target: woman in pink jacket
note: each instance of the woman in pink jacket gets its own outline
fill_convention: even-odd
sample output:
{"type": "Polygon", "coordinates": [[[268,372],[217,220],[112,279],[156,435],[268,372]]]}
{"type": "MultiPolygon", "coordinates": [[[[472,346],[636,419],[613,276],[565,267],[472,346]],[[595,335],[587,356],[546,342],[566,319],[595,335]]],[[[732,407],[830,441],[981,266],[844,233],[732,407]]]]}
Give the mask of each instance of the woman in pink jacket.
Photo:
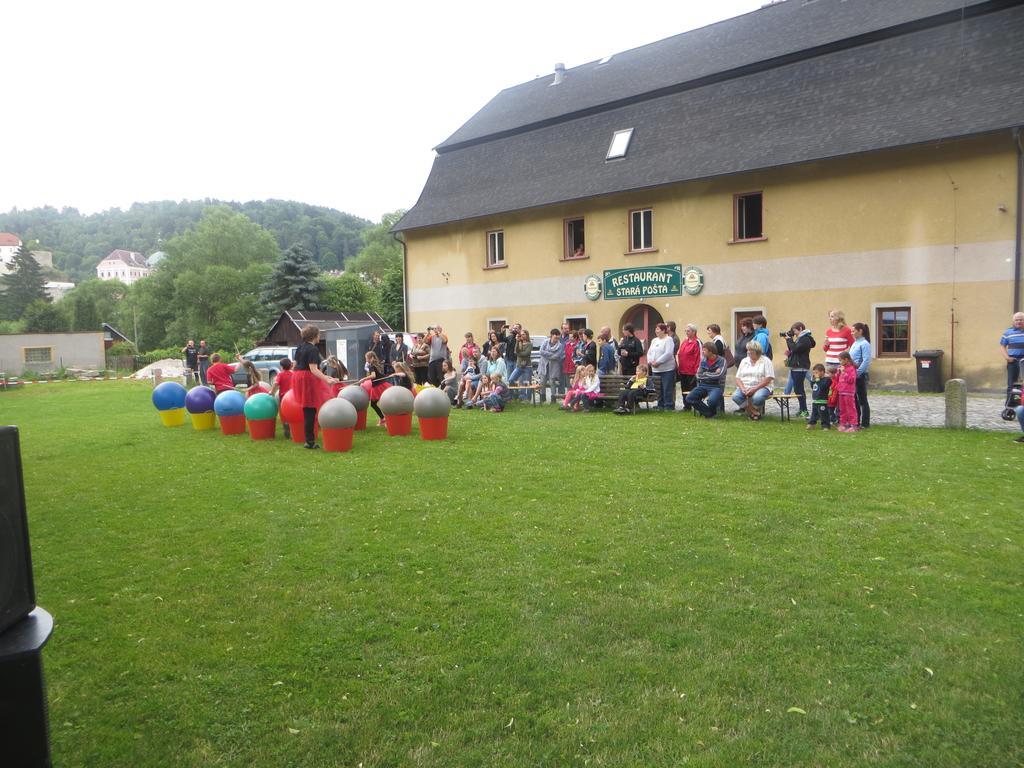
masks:
{"type": "MultiPolygon", "coordinates": [[[[685,394],[696,388],[697,384],[697,374],[702,356],[702,345],[697,336],[697,327],[692,323],[686,325],[683,338],[680,343],[680,347],[677,354],[677,363],[679,382],[681,391],[685,399],[685,394]]],[[[687,404],[684,399],[683,411],[692,411],[692,405],[687,404]]]]}
{"type": "Polygon", "coordinates": [[[838,355],[841,367],[836,377],[839,406],[839,432],[854,432],[859,431],[856,404],[857,367],[853,363],[852,358],[849,352],[843,352],[838,355]]]}

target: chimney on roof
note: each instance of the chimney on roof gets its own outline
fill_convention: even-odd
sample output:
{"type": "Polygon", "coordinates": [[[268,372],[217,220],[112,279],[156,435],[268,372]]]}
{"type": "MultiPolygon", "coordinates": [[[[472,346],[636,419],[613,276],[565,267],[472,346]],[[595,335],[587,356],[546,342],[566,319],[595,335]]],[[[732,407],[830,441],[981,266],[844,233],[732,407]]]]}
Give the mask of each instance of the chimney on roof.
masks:
{"type": "Polygon", "coordinates": [[[558,85],[564,80],[565,76],[565,68],[564,63],[556,63],[554,70],[554,78],[550,85],[558,85]]]}

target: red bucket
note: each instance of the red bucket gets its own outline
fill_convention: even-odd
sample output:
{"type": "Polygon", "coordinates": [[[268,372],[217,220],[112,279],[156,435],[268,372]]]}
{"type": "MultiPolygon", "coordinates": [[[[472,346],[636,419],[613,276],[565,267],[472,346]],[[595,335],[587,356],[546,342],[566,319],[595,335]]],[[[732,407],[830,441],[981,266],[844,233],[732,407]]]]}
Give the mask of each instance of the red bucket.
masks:
{"type": "Polygon", "coordinates": [[[219,419],[223,435],[230,435],[243,434],[245,431],[245,417],[242,413],[236,415],[220,416],[219,419]]]}
{"type": "Polygon", "coordinates": [[[357,421],[355,426],[355,430],[365,430],[367,421],[367,410],[363,410],[357,411],[357,421]]]}
{"type": "Polygon", "coordinates": [[[411,434],[412,417],[412,413],[406,413],[404,414],[390,414],[385,416],[385,425],[390,436],[403,436],[411,434]]]}
{"type": "Polygon", "coordinates": [[[443,440],[447,438],[449,416],[426,418],[419,418],[419,424],[422,440],[443,440]]]}
{"type": "Polygon", "coordinates": [[[259,440],[274,439],[276,430],[276,418],[270,419],[248,420],[248,426],[250,437],[254,440],[259,440]]]}
{"type": "MultiPolygon", "coordinates": [[[[305,442],[305,428],[303,420],[298,422],[289,422],[291,438],[294,443],[300,444],[305,442]]],[[[314,440],[318,434],[319,436],[319,428],[318,424],[314,423],[314,440]]]]}
{"type": "Polygon", "coordinates": [[[348,452],[352,447],[353,442],[354,428],[325,428],[322,430],[323,442],[323,450],[334,452],[348,452]]]}

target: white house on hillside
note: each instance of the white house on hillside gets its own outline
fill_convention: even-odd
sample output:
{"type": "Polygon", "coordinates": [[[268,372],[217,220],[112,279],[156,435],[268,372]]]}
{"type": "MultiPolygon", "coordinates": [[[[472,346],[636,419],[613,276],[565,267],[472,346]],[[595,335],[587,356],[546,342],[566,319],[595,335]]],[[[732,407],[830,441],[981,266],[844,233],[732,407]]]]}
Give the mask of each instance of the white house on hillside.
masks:
{"type": "Polygon", "coordinates": [[[102,280],[110,280],[117,279],[129,285],[141,278],[150,275],[151,269],[146,265],[146,260],[141,253],[128,251],[123,249],[115,249],[96,266],[97,277],[102,280]]]}
{"type": "MultiPolygon", "coordinates": [[[[0,232],[0,275],[9,274],[13,269],[13,260],[18,250],[23,244],[22,240],[16,235],[6,232],[0,232]]],[[[52,251],[32,250],[31,255],[40,266],[46,268],[53,268],[52,251]]]]}
{"type": "Polygon", "coordinates": [[[0,271],[6,272],[13,260],[15,255],[22,244],[21,239],[12,233],[4,232],[0,232],[0,271]]]}

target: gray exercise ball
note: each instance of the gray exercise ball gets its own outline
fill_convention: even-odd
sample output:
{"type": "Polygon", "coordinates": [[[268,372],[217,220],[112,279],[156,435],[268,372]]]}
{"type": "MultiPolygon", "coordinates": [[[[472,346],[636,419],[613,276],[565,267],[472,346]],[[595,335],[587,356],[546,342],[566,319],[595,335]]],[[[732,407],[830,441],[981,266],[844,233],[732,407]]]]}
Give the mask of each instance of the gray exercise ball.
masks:
{"type": "Polygon", "coordinates": [[[414,402],[414,411],[418,418],[436,418],[448,416],[450,412],[451,404],[449,399],[443,390],[433,387],[426,387],[416,395],[414,402]]]}
{"type": "Polygon", "coordinates": [[[392,415],[407,414],[412,412],[414,399],[411,392],[403,387],[396,386],[392,386],[382,393],[378,403],[380,410],[386,415],[392,415]]]}
{"type": "Polygon", "coordinates": [[[338,397],[326,401],[319,410],[318,419],[321,428],[332,429],[338,429],[353,428],[356,424],[358,415],[355,407],[349,400],[338,397]]]}
{"type": "Polygon", "coordinates": [[[345,400],[349,402],[355,407],[356,411],[365,411],[369,406],[370,400],[369,395],[361,386],[355,385],[351,385],[343,388],[339,393],[337,397],[345,400]]]}

